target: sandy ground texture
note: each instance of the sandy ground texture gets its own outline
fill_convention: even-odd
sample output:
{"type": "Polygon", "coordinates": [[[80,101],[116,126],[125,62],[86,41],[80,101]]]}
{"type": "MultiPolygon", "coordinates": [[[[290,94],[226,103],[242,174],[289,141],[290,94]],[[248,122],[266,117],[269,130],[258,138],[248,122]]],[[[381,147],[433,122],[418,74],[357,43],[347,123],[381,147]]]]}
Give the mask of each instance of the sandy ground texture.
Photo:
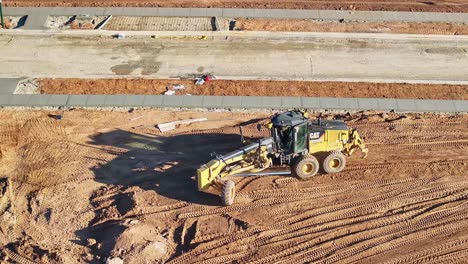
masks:
{"type": "Polygon", "coordinates": [[[249,81],[216,80],[200,85],[195,85],[193,80],[147,79],[43,79],[39,81],[41,93],[46,94],[148,94],[159,95],[173,89],[179,85],[183,85],[185,89],[176,91],[176,95],[183,95],[187,94],[198,95],[241,96],[296,96],[319,97],[368,98],[390,98],[413,99],[449,99],[468,100],[468,85],[446,85],[412,84],[374,83],[324,82],[249,81]]]}
{"type": "Polygon", "coordinates": [[[380,10],[411,11],[427,11],[450,12],[466,12],[468,9],[468,4],[463,0],[454,0],[450,1],[446,0],[430,1],[401,0],[397,1],[381,0],[357,1],[348,1],[342,0],[338,1],[328,0],[278,0],[274,1],[252,0],[207,0],[203,1],[185,0],[86,0],[43,0],[39,1],[29,0],[8,0],[4,2],[8,6],[101,6],[124,7],[128,6],[149,7],[203,7],[207,8],[214,7],[237,8],[268,8],[291,9],[320,9],[353,10],[380,10]]]}
{"type": "Polygon", "coordinates": [[[275,262],[296,263],[310,262],[325,263],[466,263],[468,243],[468,115],[428,115],[385,113],[325,114],[323,118],[342,118],[364,136],[370,151],[368,158],[350,157],[346,171],[333,175],[319,175],[308,181],[300,181],[290,177],[250,177],[237,180],[238,199],[232,207],[221,207],[217,195],[198,192],[194,178],[195,170],[210,159],[210,152],[225,153],[241,146],[237,125],[243,125],[247,138],[265,137],[268,132],[254,129],[257,122],[265,122],[270,113],[192,112],[169,112],[154,110],[107,112],[76,110],[61,112],[0,110],[0,260],[21,263],[102,263],[108,257],[115,263],[122,259],[127,263],[271,263],[275,262]],[[210,121],[180,127],[170,133],[162,134],[153,125],[163,122],[206,116],[210,121]],[[53,117],[58,114],[64,115],[60,121],[53,117]]]}
{"type": "Polygon", "coordinates": [[[251,19],[241,18],[236,20],[234,30],[247,31],[289,31],[296,32],[300,31],[321,32],[348,32],[371,33],[384,33],[407,34],[436,34],[459,35],[464,35],[468,34],[468,24],[444,23],[422,23],[410,22],[406,23],[402,22],[358,22],[348,21],[344,22],[322,21],[302,19],[251,19]]]}

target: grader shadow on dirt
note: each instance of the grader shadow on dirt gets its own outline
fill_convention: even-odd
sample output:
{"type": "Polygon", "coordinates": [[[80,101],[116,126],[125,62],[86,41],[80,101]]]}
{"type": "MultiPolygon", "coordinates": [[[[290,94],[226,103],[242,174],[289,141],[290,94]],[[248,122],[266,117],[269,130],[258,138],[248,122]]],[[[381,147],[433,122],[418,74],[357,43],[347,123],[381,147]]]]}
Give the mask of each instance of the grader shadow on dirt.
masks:
{"type": "MultiPolygon", "coordinates": [[[[119,155],[113,160],[93,169],[97,181],[106,184],[119,185],[125,187],[137,186],[145,190],[153,190],[160,195],[177,200],[206,205],[219,205],[219,200],[217,196],[198,191],[195,178],[197,168],[211,159],[211,152],[222,153],[231,151],[241,146],[240,136],[236,134],[192,134],[169,136],[156,136],[144,135],[120,130],[116,130],[107,133],[96,135],[92,138],[91,144],[99,146],[110,146],[128,150],[119,155]]],[[[130,206],[120,206],[119,211],[123,215],[127,210],[131,210],[130,206]]]]}
{"type": "MultiPolygon", "coordinates": [[[[127,219],[135,207],[135,200],[131,192],[125,192],[126,189],[137,186],[143,190],[153,191],[164,197],[197,204],[208,205],[220,205],[218,196],[204,192],[199,192],[195,178],[197,168],[211,159],[210,152],[225,153],[241,146],[240,135],[236,134],[192,134],[169,136],[156,136],[140,134],[119,130],[115,130],[110,132],[97,134],[91,137],[90,144],[107,152],[117,157],[109,161],[104,161],[98,166],[92,168],[96,181],[107,185],[107,189],[118,188],[119,191],[111,193],[109,204],[103,207],[97,203],[94,218],[87,227],[76,232],[80,240],[75,242],[84,245],[89,238],[95,239],[104,246],[94,250],[97,255],[107,255],[115,245],[115,240],[126,228],[121,220],[127,219]],[[113,210],[108,208],[115,208],[118,220],[114,217],[109,217],[108,212],[113,210]]],[[[92,196],[90,203],[94,204],[92,196]]],[[[103,192],[104,196],[109,195],[103,192]]]]}

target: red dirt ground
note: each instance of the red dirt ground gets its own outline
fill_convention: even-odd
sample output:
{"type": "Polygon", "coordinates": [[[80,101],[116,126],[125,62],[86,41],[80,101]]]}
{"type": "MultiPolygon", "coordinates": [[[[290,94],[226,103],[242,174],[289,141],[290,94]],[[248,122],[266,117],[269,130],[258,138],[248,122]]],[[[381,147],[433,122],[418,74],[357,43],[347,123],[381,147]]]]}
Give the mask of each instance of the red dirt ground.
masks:
{"type": "Polygon", "coordinates": [[[435,23],[393,22],[357,22],[347,21],[342,23],[336,22],[323,21],[300,19],[236,19],[235,30],[254,31],[281,31],[304,32],[347,32],[370,33],[382,33],[405,34],[434,34],[457,35],[464,35],[468,34],[468,24],[444,23],[435,23]]]}
{"type": "Polygon", "coordinates": [[[256,122],[265,122],[271,113],[193,112],[180,111],[140,110],[129,112],[76,110],[70,111],[19,111],[0,109],[0,263],[104,263],[107,257],[121,257],[128,263],[211,263],[215,264],[240,263],[466,263],[468,238],[468,115],[407,114],[366,112],[347,115],[324,113],[323,119],[342,118],[365,138],[370,153],[366,159],[361,159],[359,153],[350,157],[345,170],[341,173],[328,175],[322,173],[307,181],[281,176],[236,178],[237,197],[234,206],[221,207],[219,196],[198,191],[194,177],[197,168],[211,159],[210,152],[226,153],[241,146],[238,125],[244,126],[244,136],[256,138],[268,135],[268,130],[256,131],[256,122]],[[161,133],[153,126],[158,123],[201,117],[209,118],[207,122],[181,126],[169,133],[161,133]],[[62,120],[53,119],[58,114],[64,115],[62,120]]]}
{"type": "Polygon", "coordinates": [[[176,84],[183,84],[186,89],[181,91],[176,91],[178,95],[188,94],[195,95],[248,96],[306,96],[311,97],[386,98],[415,99],[455,99],[468,100],[468,86],[460,85],[401,84],[375,83],[316,82],[285,81],[245,81],[215,80],[197,87],[192,80],[143,79],[44,79],[40,81],[41,93],[48,94],[152,94],[159,95],[164,93],[167,87],[171,87],[176,84]]]}
{"type": "Polygon", "coordinates": [[[231,8],[260,8],[291,9],[315,9],[348,10],[364,10],[409,11],[448,12],[464,12],[468,11],[468,3],[463,0],[418,1],[414,0],[401,0],[397,1],[379,0],[358,1],[342,0],[338,1],[328,0],[278,0],[274,1],[254,0],[206,0],[202,1],[186,0],[88,0],[43,0],[39,1],[31,0],[4,0],[6,6],[100,6],[123,7],[192,7],[218,8],[220,7],[231,8]]]}

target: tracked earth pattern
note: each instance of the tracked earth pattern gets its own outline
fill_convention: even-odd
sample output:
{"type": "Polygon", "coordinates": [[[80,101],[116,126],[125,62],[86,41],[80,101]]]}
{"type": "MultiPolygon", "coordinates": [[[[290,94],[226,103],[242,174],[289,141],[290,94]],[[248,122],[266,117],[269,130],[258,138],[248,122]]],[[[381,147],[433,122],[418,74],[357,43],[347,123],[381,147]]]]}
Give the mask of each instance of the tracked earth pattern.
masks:
{"type": "Polygon", "coordinates": [[[102,263],[106,257],[133,256],[131,264],[147,261],[172,263],[467,263],[468,247],[468,124],[467,115],[404,114],[373,112],[350,114],[324,114],[327,119],[342,118],[352,127],[357,128],[369,147],[369,157],[361,160],[358,154],[350,158],[345,172],[332,175],[319,175],[308,181],[301,181],[288,176],[248,177],[237,179],[238,196],[235,204],[229,207],[221,207],[217,195],[197,191],[194,177],[197,167],[211,159],[210,152],[223,153],[240,147],[239,125],[244,126],[245,136],[251,139],[267,136],[269,131],[256,131],[256,122],[266,122],[271,113],[213,112],[173,112],[157,110],[111,111],[74,110],[65,112],[0,110],[0,258],[8,263],[102,263]],[[148,243],[131,235],[137,231],[168,246],[157,256],[124,246],[148,243]],[[206,116],[210,121],[180,127],[168,133],[160,133],[153,125],[164,122],[206,116]],[[60,121],[53,117],[57,114],[64,115],[60,121]]]}

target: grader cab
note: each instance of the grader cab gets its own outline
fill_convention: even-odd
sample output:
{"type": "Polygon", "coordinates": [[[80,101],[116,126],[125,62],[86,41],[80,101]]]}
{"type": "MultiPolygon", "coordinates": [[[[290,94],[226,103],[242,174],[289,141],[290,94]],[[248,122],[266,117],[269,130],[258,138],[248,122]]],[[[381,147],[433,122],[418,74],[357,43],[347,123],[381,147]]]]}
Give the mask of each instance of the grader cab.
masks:
{"type": "Polygon", "coordinates": [[[321,167],[324,173],[339,173],[345,168],[346,162],[345,155],[349,156],[357,149],[361,150],[365,157],[368,152],[361,137],[355,129],[351,129],[341,120],[310,120],[307,113],[300,111],[289,111],[274,115],[267,125],[271,132],[271,137],[264,138],[225,155],[219,156],[202,166],[197,171],[198,190],[204,190],[210,187],[214,187],[221,191],[221,200],[224,205],[230,205],[234,202],[235,194],[235,184],[230,178],[247,172],[251,175],[270,175],[275,173],[260,173],[264,170],[273,167],[289,167],[291,174],[301,179],[307,179],[316,175],[321,167]]]}

